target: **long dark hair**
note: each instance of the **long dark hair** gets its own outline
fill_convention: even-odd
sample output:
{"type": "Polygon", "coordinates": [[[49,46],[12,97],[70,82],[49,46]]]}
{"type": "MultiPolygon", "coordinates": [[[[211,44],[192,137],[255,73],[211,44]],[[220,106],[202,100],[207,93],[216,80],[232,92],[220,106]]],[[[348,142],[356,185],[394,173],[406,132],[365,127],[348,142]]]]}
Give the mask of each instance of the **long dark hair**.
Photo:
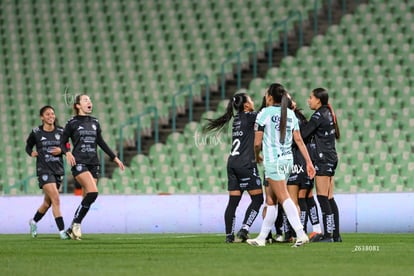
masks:
{"type": "Polygon", "coordinates": [[[287,93],[286,89],[280,84],[278,83],[274,83],[272,84],[271,84],[268,90],[268,94],[272,97],[275,104],[280,104],[281,108],[280,130],[280,143],[284,145],[286,135],[287,113],[287,109],[289,105],[289,98],[287,97],[287,93]]]}
{"type": "Polygon", "coordinates": [[[340,132],[339,127],[337,122],[337,118],[333,108],[329,103],[329,95],[327,90],[323,88],[316,88],[312,91],[314,96],[322,102],[320,103],[324,106],[327,106],[331,113],[333,119],[335,131],[335,135],[336,139],[340,139],[340,132]]]}
{"type": "MultiPolygon", "coordinates": [[[[43,115],[46,111],[48,109],[54,110],[52,111],[55,112],[55,110],[52,106],[48,105],[46,105],[44,106],[41,108],[40,108],[39,112],[39,116],[43,116],[43,115]]],[[[58,119],[55,117],[54,125],[55,127],[59,125],[58,123],[58,119]]]]}
{"type": "Polygon", "coordinates": [[[203,130],[204,132],[213,131],[219,131],[233,118],[234,114],[233,115],[233,110],[236,110],[238,114],[239,113],[244,111],[244,105],[247,101],[247,94],[243,92],[239,93],[237,93],[229,100],[225,113],[221,116],[215,119],[205,119],[209,122],[204,126],[203,125],[203,130]]]}
{"type": "Polygon", "coordinates": [[[78,94],[78,96],[77,94],[73,103],[73,110],[75,114],[75,115],[79,115],[79,109],[75,106],[78,104],[80,104],[80,100],[82,96],[87,95],[85,94],[78,94]]]}

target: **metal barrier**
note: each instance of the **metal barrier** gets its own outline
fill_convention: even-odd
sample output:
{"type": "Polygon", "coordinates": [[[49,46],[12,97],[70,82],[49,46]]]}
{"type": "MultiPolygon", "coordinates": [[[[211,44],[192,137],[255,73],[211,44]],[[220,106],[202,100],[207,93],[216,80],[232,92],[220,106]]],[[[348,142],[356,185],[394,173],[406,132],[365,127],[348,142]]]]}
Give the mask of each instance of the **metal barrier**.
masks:
{"type": "Polygon", "coordinates": [[[124,127],[136,124],[137,128],[137,150],[140,154],[142,150],[141,145],[141,119],[142,117],[152,113],[154,114],[153,120],[154,122],[154,137],[155,143],[158,143],[159,139],[158,118],[158,111],[156,107],[154,106],[148,106],[145,111],[136,115],[136,116],[132,117],[119,127],[119,159],[123,162],[124,153],[123,142],[124,141],[123,132],[124,127]]]}
{"type": "Polygon", "coordinates": [[[257,54],[256,45],[255,43],[251,41],[252,42],[247,42],[243,44],[243,47],[236,52],[231,55],[224,60],[221,65],[221,99],[225,99],[225,68],[224,70],[225,65],[232,61],[235,58],[237,58],[237,89],[239,90],[241,87],[241,53],[249,49],[253,49],[253,78],[256,78],[257,72],[257,54]]]}
{"type": "MultiPolygon", "coordinates": [[[[313,28],[314,34],[315,36],[318,32],[318,15],[317,17],[318,11],[318,0],[315,0],[314,3],[313,22],[313,28]]],[[[328,25],[331,25],[332,23],[332,0],[327,0],[328,2],[328,7],[327,5],[328,11],[328,25]]],[[[344,15],[347,11],[347,0],[343,0],[341,1],[341,5],[342,15],[344,15]]],[[[358,5],[360,4],[360,0],[354,0],[358,5]]]]}
{"type": "Polygon", "coordinates": [[[189,121],[193,121],[193,109],[192,105],[193,99],[193,92],[192,88],[194,84],[200,82],[198,81],[204,80],[206,93],[205,97],[205,107],[206,111],[209,111],[210,92],[209,79],[207,75],[203,74],[199,74],[192,82],[182,88],[176,93],[173,95],[172,100],[172,132],[176,132],[176,128],[177,106],[177,97],[184,94],[188,91],[189,101],[189,121]]]}
{"type": "Polygon", "coordinates": [[[302,47],[303,43],[303,30],[302,15],[300,11],[293,11],[287,18],[282,21],[274,23],[272,27],[270,29],[268,33],[268,67],[271,68],[273,64],[273,53],[272,55],[273,49],[273,34],[275,30],[281,26],[283,26],[283,51],[285,58],[288,54],[288,39],[287,41],[288,36],[287,23],[293,18],[297,16],[299,21],[299,34],[298,39],[299,43],[299,47],[302,47]]]}

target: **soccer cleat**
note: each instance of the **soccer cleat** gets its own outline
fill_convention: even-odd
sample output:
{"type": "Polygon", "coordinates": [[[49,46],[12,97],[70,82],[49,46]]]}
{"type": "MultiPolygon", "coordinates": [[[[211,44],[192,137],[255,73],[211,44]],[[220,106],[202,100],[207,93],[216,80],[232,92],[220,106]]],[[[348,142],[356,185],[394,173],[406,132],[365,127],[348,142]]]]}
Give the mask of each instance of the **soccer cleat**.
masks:
{"type": "Polygon", "coordinates": [[[246,242],[251,245],[254,246],[262,247],[266,245],[266,240],[260,240],[256,238],[257,239],[247,239],[246,242]]]}
{"type": "Polygon", "coordinates": [[[309,234],[309,238],[310,242],[319,242],[322,238],[323,240],[323,234],[321,233],[315,232],[313,232],[309,234]]]}
{"type": "Polygon", "coordinates": [[[81,230],[81,224],[77,223],[73,223],[72,226],[72,232],[74,235],[75,236],[80,239],[82,235],[81,230]]]}
{"type": "Polygon", "coordinates": [[[278,243],[293,243],[295,240],[295,238],[291,236],[289,237],[285,237],[282,235],[278,234],[276,237],[275,241],[278,243]]]}
{"type": "Polygon", "coordinates": [[[342,240],[341,236],[337,236],[339,237],[334,237],[333,240],[335,242],[342,242],[342,240]]]}
{"type": "Polygon", "coordinates": [[[296,238],[296,240],[293,246],[292,244],[292,247],[299,247],[307,243],[309,243],[309,239],[307,235],[306,234],[301,237],[300,238],[296,238]]]}
{"type": "Polygon", "coordinates": [[[275,241],[279,243],[281,243],[285,242],[284,239],[283,235],[277,234],[276,237],[275,241]]]}
{"type": "Polygon", "coordinates": [[[324,237],[320,240],[318,241],[320,242],[334,242],[334,239],[331,237],[324,237]]]}
{"type": "Polygon", "coordinates": [[[277,242],[273,237],[271,233],[272,232],[270,232],[266,239],[266,243],[269,244],[275,243],[277,242]]]}
{"type": "Polygon", "coordinates": [[[227,236],[226,234],[226,238],[225,242],[228,243],[233,243],[234,241],[234,235],[232,234],[228,234],[227,236]]]}
{"type": "Polygon", "coordinates": [[[71,237],[67,235],[67,233],[63,230],[59,232],[60,238],[62,240],[66,240],[71,239],[71,237]]]}
{"type": "Polygon", "coordinates": [[[67,232],[65,232],[68,237],[73,240],[81,240],[79,237],[75,236],[71,228],[70,228],[65,231],[67,232]]]}
{"type": "Polygon", "coordinates": [[[250,238],[248,234],[248,231],[244,229],[240,229],[240,230],[237,234],[237,238],[238,242],[245,242],[246,240],[250,238]]]}
{"type": "Polygon", "coordinates": [[[32,218],[29,222],[30,227],[30,231],[32,238],[36,238],[37,236],[37,225],[36,223],[32,218]]]}

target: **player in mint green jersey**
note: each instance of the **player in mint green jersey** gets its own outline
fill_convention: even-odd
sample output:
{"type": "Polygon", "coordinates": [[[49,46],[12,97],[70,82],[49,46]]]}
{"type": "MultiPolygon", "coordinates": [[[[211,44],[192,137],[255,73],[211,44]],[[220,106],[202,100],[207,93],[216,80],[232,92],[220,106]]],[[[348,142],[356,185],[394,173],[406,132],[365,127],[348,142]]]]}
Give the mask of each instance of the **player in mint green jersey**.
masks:
{"type": "Polygon", "coordinates": [[[295,141],[306,162],[308,176],[314,178],[315,171],[305,145],[301,137],[298,121],[293,111],[288,108],[288,94],[284,87],[280,84],[274,82],[269,88],[266,94],[267,107],[261,110],[257,116],[255,126],[255,140],[254,144],[255,158],[258,163],[263,161],[266,179],[269,184],[266,197],[267,211],[258,237],[254,239],[248,239],[247,243],[256,246],[265,246],[267,237],[277,217],[277,204],[281,203],[289,221],[296,233],[297,238],[294,247],[298,247],[310,241],[304,230],[299,217],[298,211],[287,190],[286,182],[291,172],[293,166],[292,141],[295,141]],[[263,156],[259,155],[262,151],[263,156]]]}

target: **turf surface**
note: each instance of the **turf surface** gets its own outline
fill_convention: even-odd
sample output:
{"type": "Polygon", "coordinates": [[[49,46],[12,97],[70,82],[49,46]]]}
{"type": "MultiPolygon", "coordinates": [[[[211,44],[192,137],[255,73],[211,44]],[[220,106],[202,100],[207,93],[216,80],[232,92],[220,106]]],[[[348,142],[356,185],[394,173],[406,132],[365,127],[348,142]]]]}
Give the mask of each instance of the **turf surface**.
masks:
{"type": "Polygon", "coordinates": [[[370,275],[414,275],[414,234],[343,234],[343,243],[311,243],[299,248],[291,248],[291,244],[272,244],[265,247],[253,247],[243,243],[224,244],[224,235],[184,234],[85,234],[82,241],[60,240],[57,234],[41,234],[33,240],[29,235],[0,235],[0,275],[200,275],[370,275]]]}

